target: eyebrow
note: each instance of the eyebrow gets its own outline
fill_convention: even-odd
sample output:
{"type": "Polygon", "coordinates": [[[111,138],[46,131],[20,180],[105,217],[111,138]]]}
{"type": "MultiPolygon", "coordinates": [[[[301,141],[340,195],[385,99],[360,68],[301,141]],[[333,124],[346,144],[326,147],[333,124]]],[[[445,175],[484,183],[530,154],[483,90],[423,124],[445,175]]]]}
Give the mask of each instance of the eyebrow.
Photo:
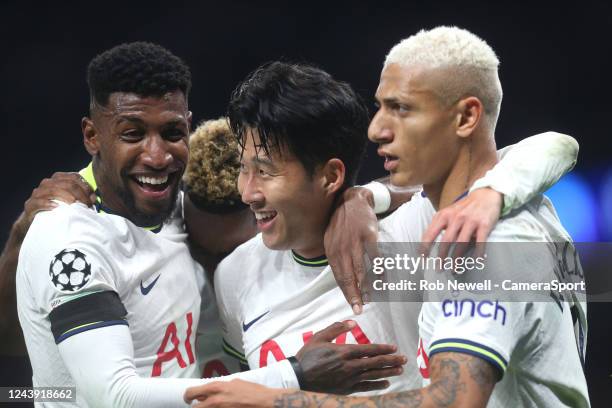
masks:
{"type": "Polygon", "coordinates": [[[253,159],[253,163],[260,165],[268,166],[269,167],[273,169],[276,169],[276,167],[272,161],[268,158],[267,157],[261,158],[258,156],[253,159]]]}
{"type": "Polygon", "coordinates": [[[123,122],[130,122],[139,124],[143,125],[145,122],[141,119],[137,117],[135,117],[124,115],[120,115],[115,123],[119,124],[123,122]]]}
{"type": "Polygon", "coordinates": [[[163,125],[163,128],[180,127],[185,126],[187,125],[187,121],[185,120],[174,119],[168,122],[163,125]]]}
{"type": "MultiPolygon", "coordinates": [[[[141,125],[146,125],[145,121],[140,118],[127,115],[121,115],[117,120],[116,124],[120,124],[124,122],[129,122],[141,125]]],[[[187,122],[184,120],[176,119],[172,119],[162,125],[162,128],[168,128],[186,126],[187,122]]]]}
{"type": "Polygon", "coordinates": [[[407,103],[401,101],[396,97],[386,97],[388,98],[383,98],[381,102],[385,104],[392,104],[403,103],[407,103]]]}

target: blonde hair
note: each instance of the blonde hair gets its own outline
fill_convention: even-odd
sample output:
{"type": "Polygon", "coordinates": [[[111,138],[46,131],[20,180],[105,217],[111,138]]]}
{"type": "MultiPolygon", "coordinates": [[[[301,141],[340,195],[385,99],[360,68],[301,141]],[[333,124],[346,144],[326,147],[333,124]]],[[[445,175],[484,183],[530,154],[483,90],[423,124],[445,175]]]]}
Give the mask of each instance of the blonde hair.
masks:
{"type": "Polygon", "coordinates": [[[502,90],[498,75],[499,60],[492,48],[483,40],[467,30],[456,27],[441,26],[428,30],[422,30],[396,44],[390,51],[386,57],[384,65],[395,64],[402,66],[416,66],[428,69],[444,69],[448,71],[448,75],[437,91],[444,103],[451,104],[465,96],[477,96],[483,104],[486,113],[493,117],[495,123],[499,113],[502,97],[502,90]]]}
{"type": "Polygon", "coordinates": [[[190,158],[183,179],[191,198],[196,200],[201,205],[226,205],[231,206],[241,203],[240,195],[237,189],[237,180],[239,172],[240,153],[238,144],[230,129],[226,118],[206,121],[200,124],[190,136],[189,142],[190,150],[190,158]]]}

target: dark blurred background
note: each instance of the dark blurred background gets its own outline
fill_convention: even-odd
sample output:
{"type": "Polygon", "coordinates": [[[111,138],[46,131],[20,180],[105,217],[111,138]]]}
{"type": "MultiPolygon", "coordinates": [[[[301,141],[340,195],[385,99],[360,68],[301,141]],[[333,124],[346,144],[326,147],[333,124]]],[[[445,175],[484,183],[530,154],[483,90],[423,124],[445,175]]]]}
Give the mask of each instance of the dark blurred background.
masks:
{"type": "MultiPolygon", "coordinates": [[[[464,27],[483,37],[498,52],[504,97],[497,133],[498,146],[504,146],[541,131],[554,130],[573,135],[581,145],[578,166],[549,192],[564,223],[576,241],[612,241],[612,155],[609,124],[612,117],[609,76],[612,71],[612,5],[608,2],[539,3],[493,2],[478,4],[471,2],[352,2],[331,1],[283,2],[268,1],[184,2],[163,3],[113,2],[1,2],[0,13],[1,78],[3,97],[0,101],[2,124],[2,181],[7,193],[0,207],[0,243],[4,243],[10,226],[38,181],[56,171],[73,171],[82,168],[89,159],[81,143],[80,118],[87,113],[88,101],[85,73],[87,62],[98,53],[121,42],[143,40],[159,43],[184,59],[192,69],[194,85],[189,104],[196,122],[223,115],[231,92],[238,81],[263,62],[281,58],[315,63],[340,79],[350,82],[367,101],[372,100],[385,54],[395,43],[421,29],[443,24],[464,27]]],[[[607,395],[612,386],[612,335],[609,329],[609,303],[591,304],[589,311],[589,340],[586,370],[594,406],[609,406],[607,395]]],[[[0,385],[28,384],[28,365],[20,358],[0,357],[0,385]]],[[[382,176],[382,165],[372,148],[360,180],[382,176]]]]}

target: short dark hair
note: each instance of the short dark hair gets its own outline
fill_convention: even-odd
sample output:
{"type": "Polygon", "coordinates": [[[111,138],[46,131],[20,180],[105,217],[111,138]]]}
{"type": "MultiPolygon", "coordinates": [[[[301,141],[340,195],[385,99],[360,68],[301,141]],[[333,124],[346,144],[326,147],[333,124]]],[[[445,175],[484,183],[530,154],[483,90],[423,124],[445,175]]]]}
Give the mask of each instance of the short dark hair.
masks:
{"type": "Polygon", "coordinates": [[[187,99],[191,86],[191,74],[189,68],[182,60],[160,45],[147,42],[133,42],[118,45],[94,57],[89,64],[87,72],[87,82],[89,87],[91,104],[97,103],[103,106],[107,105],[110,94],[116,92],[134,93],[140,96],[161,96],[170,91],[181,90],[187,99]]]}
{"type": "Polygon", "coordinates": [[[345,187],[354,184],[367,144],[368,113],[365,104],[348,83],[335,80],[331,75],[320,69],[310,65],[279,62],[272,62],[263,65],[250,74],[234,91],[229,104],[228,113],[231,128],[243,148],[247,129],[252,129],[257,131],[262,149],[269,155],[271,149],[277,149],[280,153],[282,146],[286,147],[302,164],[311,176],[316,166],[332,158],[340,158],[346,167],[345,187]]]}

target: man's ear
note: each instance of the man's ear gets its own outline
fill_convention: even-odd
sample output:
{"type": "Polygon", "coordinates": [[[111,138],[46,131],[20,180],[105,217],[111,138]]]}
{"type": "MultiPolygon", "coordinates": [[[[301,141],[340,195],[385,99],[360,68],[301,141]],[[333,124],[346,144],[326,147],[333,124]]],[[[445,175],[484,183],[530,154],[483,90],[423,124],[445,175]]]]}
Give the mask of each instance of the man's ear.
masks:
{"type": "Polygon", "coordinates": [[[84,145],[89,154],[93,157],[98,154],[100,149],[99,136],[98,132],[94,124],[92,119],[88,117],[83,117],[81,123],[83,138],[84,145]]]}
{"type": "Polygon", "coordinates": [[[344,163],[340,159],[336,158],[332,158],[326,162],[322,169],[321,168],[323,178],[324,186],[323,186],[327,194],[333,195],[334,194],[341,189],[344,184],[346,173],[346,169],[344,163]]]}
{"type": "Polygon", "coordinates": [[[482,118],[484,108],[481,101],[476,97],[471,96],[460,100],[457,105],[458,109],[456,123],[456,132],[459,137],[467,137],[472,134],[479,124],[482,118]]]}
{"type": "Polygon", "coordinates": [[[189,132],[191,132],[192,126],[192,121],[193,115],[191,111],[188,111],[186,116],[188,124],[188,128],[189,132]]]}

